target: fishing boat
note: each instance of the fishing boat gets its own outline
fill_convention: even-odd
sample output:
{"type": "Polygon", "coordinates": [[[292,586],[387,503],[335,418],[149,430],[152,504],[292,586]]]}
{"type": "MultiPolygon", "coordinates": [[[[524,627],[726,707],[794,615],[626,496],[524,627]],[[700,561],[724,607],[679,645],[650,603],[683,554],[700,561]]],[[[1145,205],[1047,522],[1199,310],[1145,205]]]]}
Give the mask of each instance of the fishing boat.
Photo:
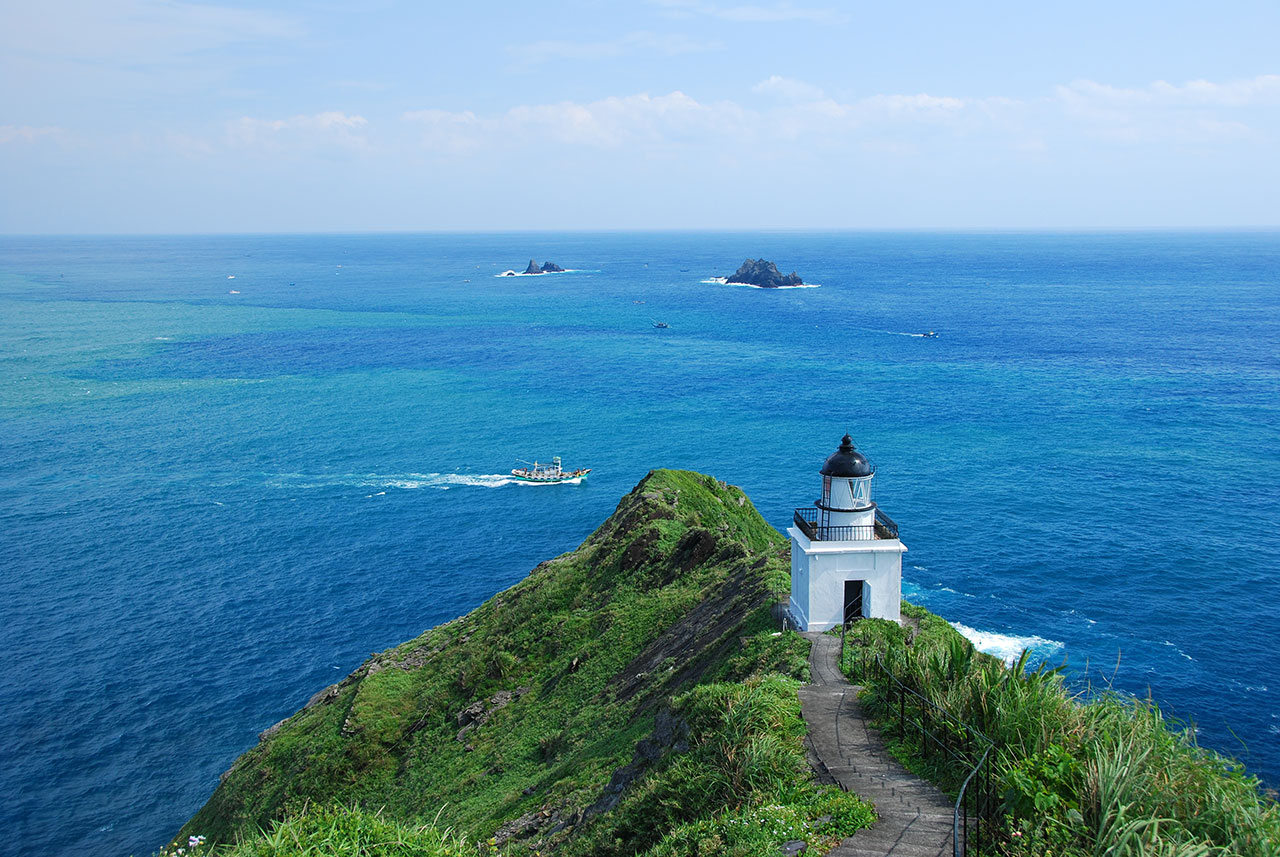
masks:
{"type": "Polygon", "coordinates": [[[518,480],[525,482],[546,484],[566,482],[585,478],[591,469],[587,468],[581,468],[570,471],[563,469],[560,456],[555,456],[550,464],[540,464],[536,461],[531,464],[523,462],[529,466],[513,469],[510,474],[518,480]]]}

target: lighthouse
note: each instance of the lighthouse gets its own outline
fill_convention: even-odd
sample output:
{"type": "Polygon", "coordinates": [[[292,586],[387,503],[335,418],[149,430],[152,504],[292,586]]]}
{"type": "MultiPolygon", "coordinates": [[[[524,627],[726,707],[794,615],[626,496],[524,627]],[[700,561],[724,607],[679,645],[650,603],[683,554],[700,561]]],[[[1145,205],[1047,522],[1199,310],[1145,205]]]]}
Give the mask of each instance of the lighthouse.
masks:
{"type": "Polygon", "coordinates": [[[810,506],[797,508],[788,532],[791,539],[791,580],[790,613],[799,630],[822,631],[865,617],[882,618],[900,622],[902,554],[907,550],[899,538],[898,527],[873,501],[872,484],[876,470],[856,447],[847,433],[836,451],[827,457],[819,472],[822,478],[821,497],[810,506]]]}

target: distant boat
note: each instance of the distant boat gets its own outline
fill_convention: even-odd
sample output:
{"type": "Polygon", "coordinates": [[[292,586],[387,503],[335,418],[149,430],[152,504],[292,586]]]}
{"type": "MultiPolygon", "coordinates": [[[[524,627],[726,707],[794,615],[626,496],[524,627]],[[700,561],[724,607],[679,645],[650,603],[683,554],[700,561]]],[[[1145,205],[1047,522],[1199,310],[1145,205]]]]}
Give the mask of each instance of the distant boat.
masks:
{"type": "Polygon", "coordinates": [[[925,338],[935,338],[939,335],[934,331],[931,330],[921,335],[925,338]]]}
{"type": "Polygon", "coordinates": [[[663,321],[651,320],[654,328],[665,329],[669,328],[671,326],[669,324],[663,321]]]}
{"type": "Polygon", "coordinates": [[[570,481],[585,478],[592,469],[584,468],[567,471],[562,468],[561,457],[555,456],[551,464],[540,464],[536,461],[525,467],[513,469],[511,473],[514,478],[524,482],[548,484],[570,481]]]}

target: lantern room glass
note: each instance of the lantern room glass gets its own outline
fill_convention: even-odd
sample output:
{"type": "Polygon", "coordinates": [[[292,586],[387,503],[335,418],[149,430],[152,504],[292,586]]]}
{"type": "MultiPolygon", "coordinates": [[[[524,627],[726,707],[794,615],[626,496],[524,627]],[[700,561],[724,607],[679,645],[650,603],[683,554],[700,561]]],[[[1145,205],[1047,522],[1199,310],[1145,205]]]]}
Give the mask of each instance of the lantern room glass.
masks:
{"type": "Polygon", "coordinates": [[[835,478],[824,476],[823,481],[822,497],[819,505],[825,508],[837,510],[851,510],[867,508],[871,505],[872,489],[872,476],[835,478]],[[832,496],[834,482],[836,497],[832,496]]]}

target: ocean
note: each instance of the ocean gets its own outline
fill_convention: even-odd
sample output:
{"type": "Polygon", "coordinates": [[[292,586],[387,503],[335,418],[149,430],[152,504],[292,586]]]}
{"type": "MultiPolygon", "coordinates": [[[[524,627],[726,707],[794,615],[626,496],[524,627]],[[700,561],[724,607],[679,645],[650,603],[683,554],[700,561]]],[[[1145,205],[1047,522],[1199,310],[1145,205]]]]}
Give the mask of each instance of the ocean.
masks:
{"type": "Polygon", "coordinates": [[[907,594],[1005,658],[1029,646],[1038,661],[1065,665],[1072,682],[1153,697],[1172,717],[1197,726],[1200,742],[1241,759],[1271,786],[1280,785],[1280,346],[1280,233],[599,232],[570,233],[0,238],[0,650],[3,654],[0,855],[147,855],[162,845],[214,790],[220,773],[266,729],[377,652],[469,610],[543,561],[577,546],[651,468],[691,468],[740,486],[779,530],[820,494],[819,467],[846,431],[877,467],[876,501],[901,526],[907,594]],[[766,291],[710,281],[761,255],[818,287],[766,291]],[[594,470],[581,485],[527,486],[506,476],[521,461],[554,457],[594,470]],[[560,275],[501,277],[533,257],[572,269],[560,275]]]}

